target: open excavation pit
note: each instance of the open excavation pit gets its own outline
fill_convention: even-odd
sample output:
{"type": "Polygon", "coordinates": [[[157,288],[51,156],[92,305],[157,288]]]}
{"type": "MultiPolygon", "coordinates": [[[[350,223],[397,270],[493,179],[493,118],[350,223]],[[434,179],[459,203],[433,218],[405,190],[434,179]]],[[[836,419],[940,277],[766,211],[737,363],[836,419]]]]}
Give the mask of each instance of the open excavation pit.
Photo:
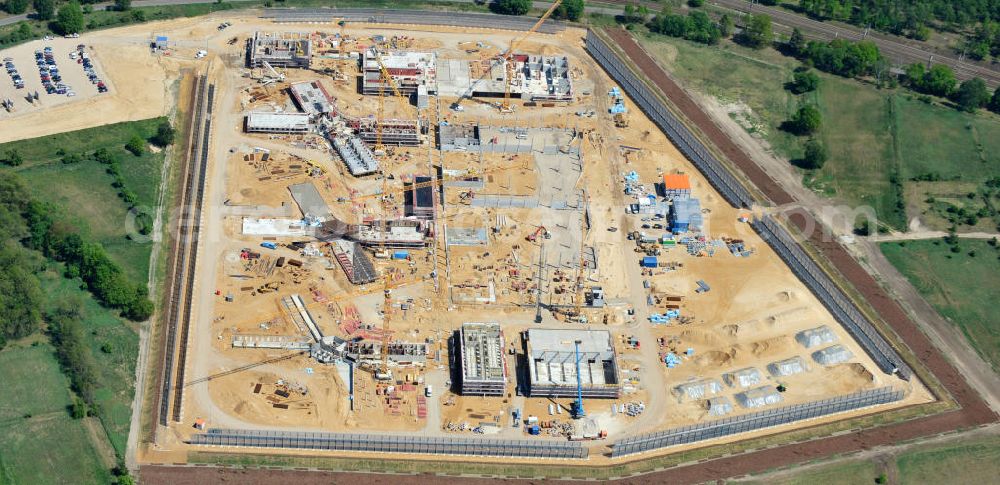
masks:
{"type": "MultiPolygon", "coordinates": [[[[208,20],[171,21],[154,27],[181,45],[194,38],[207,38],[208,60],[159,57],[152,75],[176,76],[181,67],[202,70],[216,87],[201,239],[186,365],[182,420],[160,430],[155,439],[176,455],[208,445],[233,446],[244,434],[216,430],[391,435],[400,439],[503,440],[559,449],[572,437],[570,457],[605,464],[608,445],[719,419],[754,418],[754,413],[838,398],[847,404],[829,420],[932,400],[918,379],[888,374],[748,222],[749,211],[733,208],[731,189],[707,178],[676,139],[667,138],[620,82],[612,81],[581,41],[587,33],[576,29],[534,35],[519,59],[529,63],[543,54],[542,66],[526,66],[520,77],[550,70],[569,83],[567,100],[511,98],[514,113],[498,113],[503,96],[462,98],[441,87],[443,66],[482,64],[481,54],[509,44],[516,32],[462,28],[348,24],[342,38],[334,25],[275,24],[247,16],[220,33],[208,20]],[[372,67],[357,60],[374,44],[391,55],[398,76],[414,76],[400,64],[433,59],[437,77],[410,83],[440,83],[423,97],[419,86],[399,97],[372,84],[372,67]],[[499,326],[483,381],[463,388],[456,331],[473,322],[499,326]],[[262,59],[240,67],[247,43],[258,31],[294,41],[285,67],[262,59]],[[585,419],[573,419],[577,374],[593,385],[608,383],[604,358],[613,358],[615,393],[584,395],[585,419]],[[378,161],[378,171],[353,170],[334,146],[335,140],[360,140],[378,161]],[[247,113],[296,114],[296,133],[244,129],[247,113]],[[532,391],[530,368],[559,368],[559,385],[567,389],[551,397],[532,391]],[[611,357],[584,349],[579,374],[575,342],[585,340],[585,331],[607,332],[611,357]],[[533,354],[530,330],[569,332],[550,354],[533,354]],[[309,110],[287,90],[301,82],[327,101],[309,110]],[[835,339],[817,347],[804,347],[797,334],[826,326],[835,339]],[[834,344],[850,352],[847,360],[825,365],[812,354],[834,344]],[[676,387],[700,381],[718,382],[705,392],[676,399],[676,387]],[[387,120],[422,120],[396,147],[401,124],[387,120]],[[445,151],[436,143],[447,127],[477,127],[450,130],[445,151]],[[195,419],[206,420],[208,431],[193,428],[195,419]],[[377,146],[380,111],[384,144],[377,146]],[[688,188],[664,186],[684,178],[688,188]],[[311,71],[297,67],[308,56],[311,71]]],[[[323,435],[323,453],[368,453],[369,448],[336,448],[342,437],[323,435]]],[[[701,438],[732,441],[764,431],[749,425],[730,435],[701,438]]],[[[118,43],[115,30],[95,34],[95,45],[118,43]]],[[[113,72],[129,59],[102,58],[103,67],[113,72]]],[[[700,442],[676,440],[666,452],[700,442]]],[[[622,445],[623,456],[647,445],[622,445]]],[[[791,419],[782,430],[804,425],[791,419]]]]}

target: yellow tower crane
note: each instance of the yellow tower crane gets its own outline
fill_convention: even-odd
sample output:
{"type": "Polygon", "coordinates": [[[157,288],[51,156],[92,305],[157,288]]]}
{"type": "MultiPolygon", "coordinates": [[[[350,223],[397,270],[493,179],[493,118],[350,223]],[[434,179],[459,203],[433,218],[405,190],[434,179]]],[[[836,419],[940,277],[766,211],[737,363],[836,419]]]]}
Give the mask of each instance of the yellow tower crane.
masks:
{"type": "Polygon", "coordinates": [[[509,113],[513,111],[510,102],[510,89],[515,79],[514,67],[511,59],[515,48],[521,44],[525,39],[537,31],[541,26],[554,12],[562,2],[562,0],[555,0],[549,8],[528,31],[512,41],[508,49],[500,56],[506,71],[504,86],[504,99],[500,106],[501,113],[509,113]]]}

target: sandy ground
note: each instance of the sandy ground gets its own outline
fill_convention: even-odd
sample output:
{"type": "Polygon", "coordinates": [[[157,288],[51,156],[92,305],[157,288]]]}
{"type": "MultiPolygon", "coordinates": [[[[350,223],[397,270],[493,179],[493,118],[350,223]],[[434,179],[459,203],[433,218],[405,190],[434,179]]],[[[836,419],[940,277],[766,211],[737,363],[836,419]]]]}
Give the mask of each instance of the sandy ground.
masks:
{"type": "Polygon", "coordinates": [[[15,90],[8,76],[0,82],[0,97],[14,98],[16,111],[12,113],[0,112],[0,142],[30,138],[119,122],[140,120],[168,114],[172,102],[170,88],[178,73],[178,64],[150,56],[147,46],[148,31],[143,27],[141,33],[137,27],[82,35],[77,39],[55,39],[51,41],[35,41],[0,52],[0,57],[13,57],[19,71],[26,82],[26,89],[15,90]],[[74,89],[76,96],[68,97],[55,94],[49,95],[42,89],[33,53],[45,46],[52,46],[57,64],[66,84],[74,89]],[[68,58],[68,54],[78,43],[87,45],[87,52],[93,56],[97,73],[109,87],[109,92],[100,94],[85,76],[82,66],[68,58]],[[40,101],[35,106],[29,105],[23,95],[39,90],[40,101]]]}
{"type": "MultiPolygon", "coordinates": [[[[395,313],[390,326],[395,340],[430,341],[432,357],[423,369],[398,369],[413,382],[442,382],[428,419],[415,418],[413,410],[420,387],[403,393],[398,416],[388,412],[371,378],[359,371],[355,411],[348,410],[346,385],[335,371],[302,357],[260,364],[282,352],[230,348],[235,333],[301,335],[281,313],[280,297],[301,293],[325,333],[345,336],[339,325],[352,304],[365,325],[380,328],[381,288],[350,286],[339,267],[282,248],[266,256],[304,259],[305,267],[260,274],[237,258],[241,247],[259,248],[260,238],[241,236],[234,206],[272,208],[298,216],[285,185],[311,179],[298,165],[313,163],[325,173],[312,179],[337,216],[356,219],[380,214],[375,198],[355,204],[336,201],[354,194],[372,194],[382,185],[376,178],[352,179],[322,145],[303,137],[247,135],[238,132],[244,110],[289,108],[279,86],[251,101],[252,82],[238,66],[238,49],[226,43],[234,36],[241,40],[258,27],[247,18],[237,18],[226,32],[215,31],[216,19],[188,19],[98,33],[79,40],[93,46],[113,92],[0,119],[4,139],[15,139],[166,113],[170,87],[181,65],[206,68],[217,87],[213,141],[199,260],[218,263],[199,266],[195,291],[197,326],[193,327],[183,425],[171,429],[156,446],[160,451],[184,449],[177,441],[194,431],[186,423],[203,416],[210,426],[408,433],[445,436],[447,422],[499,421],[504,436],[521,436],[508,422],[512,406],[548,420],[548,400],[510,396],[486,399],[453,396],[443,391],[447,375],[447,336],[465,321],[502,321],[510,344],[520,330],[531,326],[540,245],[524,239],[540,225],[553,223],[549,254],[570,254],[548,262],[545,302],[570,304],[574,301],[575,257],[581,240],[596,250],[598,267],[586,274],[589,283],[605,287],[609,307],[585,313],[593,326],[613,331],[630,391],[617,402],[644,401],[648,410],[638,418],[610,417],[610,401],[590,400],[584,404],[614,437],[705,420],[704,402],[677,402],[670,389],[694,377],[720,378],[723,373],[751,365],[763,371],[767,363],[797,355],[811,362],[808,373],[783,380],[785,404],[809,401],[882,385],[904,387],[911,392],[902,405],[930,400],[925,389],[884,376],[772,252],[650,122],[629,103],[631,127],[616,130],[607,115],[609,81],[581,49],[581,31],[537,37],[522,47],[527,51],[570,55],[580,97],[565,108],[518,108],[515,116],[500,117],[490,106],[470,103],[462,114],[446,110],[452,99],[441,99],[441,118],[450,122],[479,121],[485,124],[564,127],[582,133],[583,172],[561,181],[536,172],[531,160],[446,154],[444,168],[519,166],[492,173],[482,194],[528,195],[561,184],[562,190],[587,188],[594,224],[588,233],[551,209],[487,209],[458,204],[452,190],[442,220],[457,227],[488,227],[501,215],[508,221],[485,247],[451,248],[448,255],[414,250],[412,261],[377,261],[378,268],[396,273],[394,303],[412,302],[408,311],[395,313]],[[626,233],[642,224],[638,216],[624,216],[621,173],[635,170],[648,187],[664,173],[687,172],[704,208],[708,235],[743,239],[756,252],[748,258],[735,258],[722,248],[714,257],[693,257],[679,247],[665,251],[660,260],[676,263],[677,270],[643,275],[626,233]],[[807,351],[792,340],[794,332],[825,323],[856,356],[845,365],[826,368],[810,361],[807,351]],[[645,319],[653,309],[644,305],[649,292],[683,296],[681,311],[689,323],[653,327],[645,319]],[[490,277],[497,291],[496,305],[449,304],[443,296],[465,293],[481,296],[490,277]],[[670,371],[663,364],[657,338],[669,339],[679,352],[693,348],[695,354],[670,371]],[[151,55],[145,45],[150,28],[170,36],[176,43],[169,57],[151,55]],[[448,262],[451,268],[441,280],[467,287],[435,293],[428,274],[448,262]],[[275,392],[278,381],[303,385],[309,392],[278,399],[275,392]],[[266,168],[246,158],[255,146],[271,150],[275,160],[266,168]],[[705,280],[713,290],[702,295],[694,292],[696,280],[705,280]],[[198,47],[212,52],[207,61],[189,59],[198,47]],[[641,341],[640,349],[629,349],[620,339],[631,336],[641,341]],[[578,117],[574,113],[591,108],[595,117],[578,117]],[[278,291],[259,291],[268,282],[278,291]]],[[[473,58],[466,52],[468,36],[451,29],[405,31],[419,48],[435,48],[441,57],[473,58]]],[[[352,83],[323,78],[345,110],[361,115],[375,110],[374,99],[354,94],[352,83]]],[[[395,174],[426,171],[427,147],[398,150],[389,162],[395,174]]],[[[495,45],[507,45],[510,33],[482,32],[476,38],[495,45]]],[[[545,311],[542,326],[565,328],[565,319],[545,311]]],[[[319,73],[288,70],[289,81],[319,79],[319,73]]],[[[390,98],[385,109],[402,117],[412,109],[390,98]]],[[[395,30],[366,31],[348,28],[352,36],[405,34],[395,30]]],[[[268,25],[266,30],[305,31],[304,26],[268,25]]],[[[723,394],[731,397],[739,390],[727,387],[723,394]]],[[[298,238],[275,238],[278,244],[298,238]]],[[[400,176],[389,185],[399,188],[400,176]]]]}

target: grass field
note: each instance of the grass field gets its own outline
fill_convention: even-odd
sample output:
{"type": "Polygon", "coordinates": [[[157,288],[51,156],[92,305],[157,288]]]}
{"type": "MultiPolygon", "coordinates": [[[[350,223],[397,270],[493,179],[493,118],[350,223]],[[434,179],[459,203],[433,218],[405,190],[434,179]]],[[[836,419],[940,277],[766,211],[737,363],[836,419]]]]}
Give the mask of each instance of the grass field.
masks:
{"type": "Polygon", "coordinates": [[[896,461],[899,473],[899,481],[903,484],[942,483],[984,484],[997,482],[997,478],[1000,474],[1000,439],[993,437],[966,442],[954,443],[946,445],[910,451],[899,456],[896,461]]]}
{"type": "Polygon", "coordinates": [[[23,420],[25,415],[39,416],[51,413],[65,413],[67,406],[71,403],[68,388],[69,382],[60,371],[59,366],[53,355],[54,349],[45,343],[33,346],[21,346],[15,345],[0,351],[0,381],[4,390],[0,393],[0,426],[4,426],[23,420]]]}
{"type": "Polygon", "coordinates": [[[3,472],[0,483],[21,484],[88,484],[111,483],[111,474],[97,454],[83,422],[75,420],[64,413],[44,418],[34,418],[15,424],[0,426],[0,466],[3,472]]]}
{"type": "MultiPolygon", "coordinates": [[[[779,156],[794,160],[802,155],[804,138],[795,137],[778,129],[801,102],[815,102],[823,113],[823,124],[818,135],[829,151],[829,159],[822,170],[804,172],[804,183],[817,192],[838,198],[853,206],[873,206],[883,223],[898,230],[907,228],[907,215],[896,202],[906,193],[912,177],[935,172],[945,180],[955,177],[978,184],[1000,174],[1000,118],[985,112],[970,115],[936,103],[924,103],[905,90],[880,90],[857,81],[820,73],[821,85],[816,92],[797,97],[782,88],[799,63],[770,49],[755,51],[726,42],[716,46],[708,46],[679,39],[641,32],[638,36],[642,44],[677,78],[689,89],[714,97],[727,106],[745,106],[750,110],[730,115],[748,131],[765,139],[779,156]],[[897,171],[903,187],[900,194],[892,182],[892,174],[897,171]]],[[[920,200],[906,200],[911,209],[918,208],[920,200]]]]}
{"type": "Polygon", "coordinates": [[[110,474],[96,453],[93,442],[83,422],[71,418],[66,410],[70,400],[68,381],[61,373],[52,346],[43,342],[36,345],[13,344],[0,352],[0,381],[4,390],[0,394],[0,484],[83,483],[108,483],[110,474]]]}
{"type": "Polygon", "coordinates": [[[840,484],[849,485],[874,484],[877,477],[884,472],[890,479],[889,483],[898,483],[902,485],[914,485],[935,483],[977,484],[996,483],[996,478],[1000,473],[1000,437],[993,435],[953,439],[944,443],[934,443],[914,446],[895,455],[885,455],[880,458],[881,465],[877,465],[874,459],[850,459],[799,471],[782,472],[731,482],[741,484],[770,484],[787,485],[840,484]]]}
{"type": "Polygon", "coordinates": [[[1000,370],[1000,318],[992,305],[1000,291],[1000,279],[996,278],[1000,271],[1000,252],[985,241],[964,239],[959,242],[960,252],[955,253],[941,240],[908,241],[903,246],[899,243],[884,243],[880,246],[883,253],[896,268],[909,279],[921,294],[940,314],[960,328],[975,349],[996,369],[1000,370]],[[974,250],[974,257],[968,254],[974,250]]]}
{"type": "Polygon", "coordinates": [[[908,179],[926,173],[938,173],[945,179],[955,178],[968,181],[978,181],[1000,175],[1000,122],[993,116],[973,116],[940,106],[932,105],[904,96],[899,96],[897,105],[900,143],[900,156],[905,162],[902,166],[902,177],[908,179]]]}
{"type": "Polygon", "coordinates": [[[49,297],[51,302],[60,301],[72,298],[82,303],[83,321],[88,347],[96,362],[99,373],[96,397],[97,413],[113,447],[120,456],[124,456],[131,416],[131,404],[134,392],[135,366],[138,350],[138,335],[126,322],[98,304],[86,291],[79,289],[79,280],[68,280],[53,270],[40,275],[43,290],[49,297]]]}
{"type": "Polygon", "coordinates": [[[870,461],[864,461],[858,460],[826,465],[785,476],[769,478],[765,480],[752,480],[740,483],[766,485],[852,485],[873,484],[878,474],[875,465],[870,461]]]}
{"type": "Polygon", "coordinates": [[[117,194],[119,190],[112,187],[113,177],[106,172],[106,166],[89,159],[73,164],[64,164],[56,150],[61,149],[68,154],[91,153],[98,148],[107,147],[119,157],[124,186],[136,193],[138,207],[153,207],[156,203],[164,154],[148,151],[138,158],[123,148],[133,134],[146,138],[154,134],[160,118],[141,121],[122,123],[0,145],[0,155],[16,149],[26,161],[20,167],[2,169],[13,170],[23,178],[37,199],[56,204],[83,233],[89,239],[103,244],[112,258],[120,264],[132,281],[144,282],[148,274],[149,255],[152,244],[148,242],[138,242],[127,239],[126,219],[128,207],[117,194]],[[58,182],[59,190],[51,190],[54,182],[58,182]]]}

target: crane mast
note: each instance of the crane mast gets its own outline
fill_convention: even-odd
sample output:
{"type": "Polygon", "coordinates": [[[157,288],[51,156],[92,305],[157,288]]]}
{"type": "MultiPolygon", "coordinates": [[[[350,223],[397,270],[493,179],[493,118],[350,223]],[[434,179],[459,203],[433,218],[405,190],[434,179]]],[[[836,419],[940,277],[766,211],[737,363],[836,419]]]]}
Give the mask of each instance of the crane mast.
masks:
{"type": "Polygon", "coordinates": [[[527,38],[538,30],[541,26],[554,12],[561,4],[563,0],[555,0],[549,8],[527,32],[512,41],[507,51],[502,54],[501,59],[504,64],[506,72],[504,86],[504,99],[500,107],[501,113],[509,113],[513,111],[510,102],[510,88],[514,81],[514,69],[512,59],[513,51],[527,38]]]}

